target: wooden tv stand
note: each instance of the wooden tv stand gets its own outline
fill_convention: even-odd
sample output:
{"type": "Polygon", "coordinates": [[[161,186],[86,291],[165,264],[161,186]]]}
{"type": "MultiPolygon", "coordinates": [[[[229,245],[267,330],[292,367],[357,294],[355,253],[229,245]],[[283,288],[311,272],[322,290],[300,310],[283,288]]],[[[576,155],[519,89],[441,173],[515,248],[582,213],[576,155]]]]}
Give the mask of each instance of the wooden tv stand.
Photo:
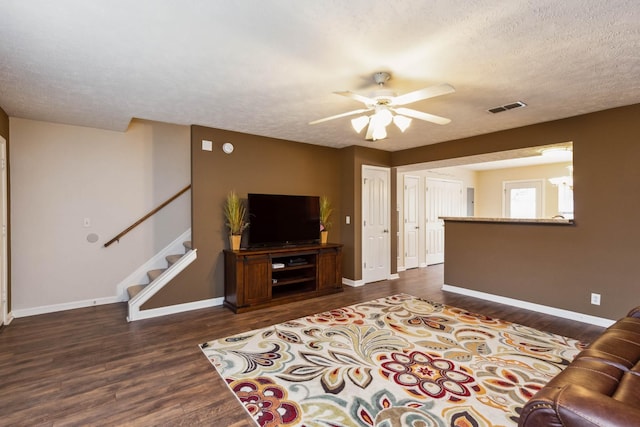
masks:
{"type": "Polygon", "coordinates": [[[225,296],[224,305],[237,313],[342,291],[342,244],[329,244],[258,249],[224,250],[225,274],[225,296]]]}

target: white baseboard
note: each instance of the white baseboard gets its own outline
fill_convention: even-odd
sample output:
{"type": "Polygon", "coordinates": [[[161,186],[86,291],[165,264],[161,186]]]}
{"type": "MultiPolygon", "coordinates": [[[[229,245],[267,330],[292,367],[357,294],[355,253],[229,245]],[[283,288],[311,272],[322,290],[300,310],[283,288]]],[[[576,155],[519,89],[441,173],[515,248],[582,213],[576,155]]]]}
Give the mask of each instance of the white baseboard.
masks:
{"type": "MultiPolygon", "coordinates": [[[[342,281],[343,284],[349,286],[354,287],[358,287],[363,286],[367,283],[363,280],[353,280],[345,278],[343,278],[342,281]]],[[[389,275],[386,280],[395,280],[400,278],[400,276],[396,273],[389,275]]]]}
{"type": "Polygon", "coordinates": [[[403,266],[397,266],[397,271],[400,272],[406,271],[406,268],[403,266]]]}
{"type": "Polygon", "coordinates": [[[135,320],[140,320],[163,316],[180,313],[188,311],[219,306],[223,305],[224,297],[219,297],[210,299],[197,301],[152,309],[142,310],[138,312],[135,320]]]}
{"type": "Polygon", "coordinates": [[[510,298],[454,286],[444,284],[441,290],[504,304],[551,315],[567,319],[595,325],[606,328],[616,322],[613,320],[594,316],[553,307],[510,298]]]}
{"type": "Polygon", "coordinates": [[[62,311],[74,309],[121,302],[120,296],[108,297],[98,298],[80,301],[76,301],[58,304],[22,309],[16,309],[11,312],[13,318],[17,318],[62,311]]]}
{"type": "Polygon", "coordinates": [[[362,280],[359,280],[355,281],[350,279],[344,278],[342,278],[342,283],[345,285],[353,287],[358,287],[366,285],[364,284],[366,283],[362,280]]]}

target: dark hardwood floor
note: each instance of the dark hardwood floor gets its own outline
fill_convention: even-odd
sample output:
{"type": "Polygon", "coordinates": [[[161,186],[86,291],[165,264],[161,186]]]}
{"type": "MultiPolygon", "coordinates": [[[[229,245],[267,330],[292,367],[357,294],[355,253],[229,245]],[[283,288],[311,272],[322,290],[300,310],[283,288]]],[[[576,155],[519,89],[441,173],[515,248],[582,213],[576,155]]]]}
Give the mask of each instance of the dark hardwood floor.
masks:
{"type": "Polygon", "coordinates": [[[214,339],[323,311],[398,293],[407,293],[495,317],[589,342],[602,332],[602,328],[442,291],[443,269],[442,265],[402,272],[399,280],[379,282],[356,288],[346,287],[345,292],[309,300],[237,315],[222,307],[201,310],[131,323],[126,323],[126,304],[114,304],[17,319],[0,331],[0,426],[102,425],[185,425],[252,426],[252,422],[199,349],[198,344],[214,339]]]}

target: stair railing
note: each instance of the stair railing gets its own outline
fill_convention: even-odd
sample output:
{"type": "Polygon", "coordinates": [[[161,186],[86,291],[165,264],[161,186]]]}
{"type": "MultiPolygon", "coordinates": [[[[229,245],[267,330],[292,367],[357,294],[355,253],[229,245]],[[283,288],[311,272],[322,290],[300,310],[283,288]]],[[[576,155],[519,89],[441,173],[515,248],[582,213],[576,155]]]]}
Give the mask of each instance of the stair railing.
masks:
{"type": "Polygon", "coordinates": [[[120,238],[122,237],[132,230],[166,206],[176,199],[191,188],[191,185],[188,185],[170,198],[154,209],[142,217],[137,221],[133,224],[118,234],[113,238],[107,242],[103,245],[105,248],[116,242],[119,242],[120,238]]]}

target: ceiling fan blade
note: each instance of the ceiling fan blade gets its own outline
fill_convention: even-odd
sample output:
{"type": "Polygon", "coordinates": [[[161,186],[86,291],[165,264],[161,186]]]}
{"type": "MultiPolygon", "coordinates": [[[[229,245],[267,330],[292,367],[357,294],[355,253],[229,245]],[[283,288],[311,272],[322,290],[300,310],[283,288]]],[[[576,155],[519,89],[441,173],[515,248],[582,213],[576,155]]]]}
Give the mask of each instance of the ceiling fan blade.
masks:
{"type": "Polygon", "coordinates": [[[445,83],[445,84],[436,85],[415,91],[404,94],[393,98],[392,105],[404,105],[426,99],[451,93],[455,92],[455,88],[450,85],[445,83]]]}
{"type": "Polygon", "coordinates": [[[335,92],[332,92],[335,94],[347,97],[361,102],[365,104],[366,105],[374,105],[376,104],[376,100],[359,94],[348,91],[339,91],[335,92]]]}
{"type": "Polygon", "coordinates": [[[450,119],[435,115],[411,109],[405,108],[395,108],[392,110],[399,114],[410,117],[438,124],[443,125],[450,123],[450,119]]]}
{"type": "Polygon", "coordinates": [[[310,125],[312,125],[344,117],[361,113],[367,112],[372,110],[372,108],[366,108],[362,109],[359,109],[336,115],[324,118],[309,122],[310,125]]]}

